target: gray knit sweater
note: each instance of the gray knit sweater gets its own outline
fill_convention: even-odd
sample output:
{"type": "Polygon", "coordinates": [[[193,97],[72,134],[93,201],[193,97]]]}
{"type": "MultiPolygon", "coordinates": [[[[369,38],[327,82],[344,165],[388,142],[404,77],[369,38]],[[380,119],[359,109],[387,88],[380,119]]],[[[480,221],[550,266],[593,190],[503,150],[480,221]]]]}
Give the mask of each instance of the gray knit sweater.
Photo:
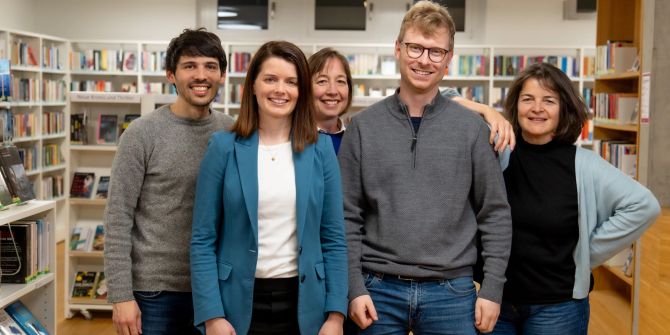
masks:
{"type": "Polygon", "coordinates": [[[178,291],[191,292],[189,250],[195,185],[200,163],[211,134],[232,124],[232,118],[213,110],[208,118],[201,120],[182,119],[174,115],[168,106],[164,106],[134,121],[121,137],[111,171],[108,202],[105,213],[105,270],[108,283],[108,300],[113,303],[134,300],[132,291],[178,291]]]}
{"type": "Polygon", "coordinates": [[[481,117],[439,94],[425,107],[422,122],[414,140],[414,133],[407,109],[396,94],[371,106],[353,118],[345,134],[339,154],[344,196],[344,209],[349,255],[349,299],[367,294],[362,277],[362,268],[370,271],[411,277],[448,279],[472,275],[477,253],[475,242],[477,231],[482,234],[485,276],[479,297],[500,303],[511,244],[511,217],[500,166],[488,141],[489,131],[481,117]]]}

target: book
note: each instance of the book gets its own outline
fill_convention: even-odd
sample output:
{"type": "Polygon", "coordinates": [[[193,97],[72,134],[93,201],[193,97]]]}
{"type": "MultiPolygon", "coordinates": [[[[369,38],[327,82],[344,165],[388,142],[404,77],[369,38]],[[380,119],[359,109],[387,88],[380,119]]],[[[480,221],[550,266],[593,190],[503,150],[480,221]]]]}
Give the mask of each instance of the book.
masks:
{"type": "Polygon", "coordinates": [[[98,119],[97,136],[97,144],[112,144],[116,143],[117,131],[117,115],[100,114],[98,119]]]}
{"type": "Polygon", "coordinates": [[[70,114],[71,119],[70,134],[71,144],[87,144],[87,140],[86,121],[87,121],[86,114],[70,114]]]}
{"type": "Polygon", "coordinates": [[[43,325],[39,321],[23,304],[20,300],[19,300],[6,307],[5,310],[10,316],[22,329],[26,334],[31,335],[49,335],[49,334],[43,325]]]}
{"type": "Polygon", "coordinates": [[[90,251],[89,245],[91,247],[93,238],[91,228],[83,226],[77,226],[72,228],[72,231],[70,237],[70,250],[77,251],[90,251]]]}
{"type": "Polygon", "coordinates": [[[107,199],[110,176],[100,176],[95,197],[97,199],[107,199]]]}
{"type": "Polygon", "coordinates": [[[123,122],[121,126],[120,135],[118,136],[122,135],[125,130],[129,127],[130,123],[141,116],[140,114],[125,114],[124,117],[123,122]]]}
{"type": "Polygon", "coordinates": [[[104,226],[102,225],[97,225],[95,229],[95,233],[93,239],[92,250],[95,251],[103,251],[104,249],[105,236],[104,235],[104,226]]]}
{"type": "Polygon", "coordinates": [[[71,301],[81,301],[93,299],[94,297],[95,286],[97,277],[97,272],[93,271],[78,271],[75,275],[71,296],[71,301]]]}
{"type": "Polygon", "coordinates": [[[96,282],[94,292],[94,300],[96,300],[96,302],[102,303],[106,303],[107,301],[107,295],[108,291],[107,286],[105,274],[104,272],[99,272],[96,282]]]}
{"type": "Polygon", "coordinates": [[[11,86],[10,61],[7,59],[0,59],[0,101],[9,101],[11,98],[11,86]]]}
{"type": "Polygon", "coordinates": [[[34,242],[32,239],[33,234],[31,225],[17,222],[0,226],[0,253],[2,257],[0,260],[0,269],[2,273],[0,280],[4,283],[8,283],[23,284],[27,282],[32,274],[31,263],[32,255],[31,253],[34,242]]]}
{"type": "Polygon", "coordinates": [[[0,176],[0,205],[2,206],[6,206],[12,204],[12,196],[9,188],[6,182],[5,183],[5,179],[0,176]]]}
{"type": "Polygon", "coordinates": [[[22,162],[15,146],[4,146],[0,148],[0,166],[5,179],[13,196],[19,198],[21,202],[24,202],[35,198],[32,183],[28,179],[22,162]]]}
{"type": "Polygon", "coordinates": [[[70,197],[77,198],[90,198],[93,190],[95,179],[95,174],[91,172],[75,172],[73,176],[70,192],[70,197]]]}
{"type": "Polygon", "coordinates": [[[24,335],[26,334],[21,328],[10,316],[4,309],[0,309],[0,335],[24,335]]]}

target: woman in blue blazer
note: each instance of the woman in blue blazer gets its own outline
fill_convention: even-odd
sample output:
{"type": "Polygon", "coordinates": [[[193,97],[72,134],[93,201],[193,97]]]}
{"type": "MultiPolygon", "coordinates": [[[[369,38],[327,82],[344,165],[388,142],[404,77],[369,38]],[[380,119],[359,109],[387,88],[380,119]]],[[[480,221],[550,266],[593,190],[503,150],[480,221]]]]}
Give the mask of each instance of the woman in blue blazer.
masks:
{"type": "MultiPolygon", "coordinates": [[[[196,191],[191,248],[192,284],[196,326],[207,334],[340,334],[347,307],[347,254],[343,223],[342,200],[339,167],[329,137],[317,134],[307,59],[299,48],[289,42],[274,42],[263,44],[252,60],[245,82],[239,118],[230,131],[221,131],[213,135],[201,165],[196,191]]],[[[198,86],[207,83],[194,81],[192,86],[197,96],[198,86]]]]}

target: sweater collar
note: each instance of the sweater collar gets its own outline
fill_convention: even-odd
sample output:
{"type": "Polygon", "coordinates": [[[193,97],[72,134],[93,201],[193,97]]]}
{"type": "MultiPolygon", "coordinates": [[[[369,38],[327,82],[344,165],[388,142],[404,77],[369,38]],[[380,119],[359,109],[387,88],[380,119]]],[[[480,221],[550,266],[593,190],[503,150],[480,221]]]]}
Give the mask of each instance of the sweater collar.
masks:
{"type": "MultiPolygon", "coordinates": [[[[430,103],[424,106],[423,119],[429,119],[434,117],[440,113],[446,107],[451,103],[450,99],[444,97],[438,90],[436,96],[432,99],[430,103]]],[[[407,119],[409,116],[408,106],[399,98],[400,88],[397,88],[392,98],[387,100],[387,106],[392,115],[400,119],[407,119]]]]}

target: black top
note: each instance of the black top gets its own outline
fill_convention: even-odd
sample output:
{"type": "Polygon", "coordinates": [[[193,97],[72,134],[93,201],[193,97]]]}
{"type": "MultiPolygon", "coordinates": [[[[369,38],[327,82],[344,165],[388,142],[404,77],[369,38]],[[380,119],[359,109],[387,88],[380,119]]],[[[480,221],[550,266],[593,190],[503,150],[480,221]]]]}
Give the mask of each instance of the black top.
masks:
{"type": "Polygon", "coordinates": [[[544,145],[533,145],[524,141],[522,137],[518,136],[518,145],[511,155],[509,165],[504,172],[504,177],[513,220],[513,239],[510,259],[506,274],[507,280],[504,289],[503,300],[513,303],[530,304],[540,304],[564,302],[572,299],[575,273],[575,266],[573,254],[579,238],[578,225],[578,201],[575,170],[575,146],[552,141],[544,145]]]}

